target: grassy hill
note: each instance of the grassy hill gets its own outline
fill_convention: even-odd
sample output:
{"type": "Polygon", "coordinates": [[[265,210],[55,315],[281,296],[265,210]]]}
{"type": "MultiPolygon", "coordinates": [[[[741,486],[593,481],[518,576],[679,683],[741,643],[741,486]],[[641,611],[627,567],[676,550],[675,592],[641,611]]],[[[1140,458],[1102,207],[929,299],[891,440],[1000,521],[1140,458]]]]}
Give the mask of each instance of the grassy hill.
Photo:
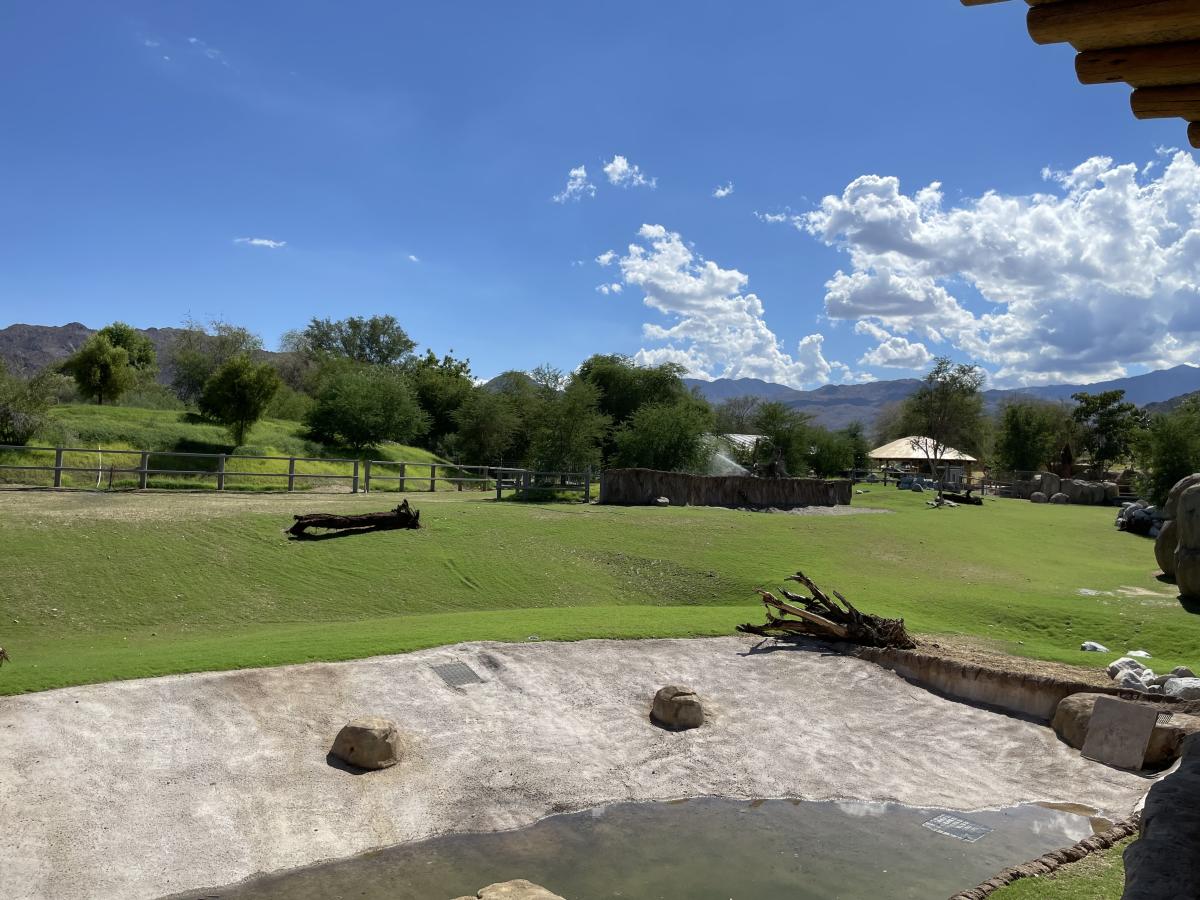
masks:
{"type": "MultiPolygon", "coordinates": [[[[235,454],[257,458],[229,461],[229,471],[247,474],[228,475],[225,484],[227,490],[282,490],[287,481],[280,477],[288,472],[288,460],[263,458],[299,456],[317,460],[297,464],[297,471],[311,476],[338,476],[296,480],[299,490],[348,484],[354,467],[350,463],[325,460],[368,456],[373,459],[421,463],[446,462],[425,449],[389,443],[362,455],[347,448],[320,444],[305,437],[301,424],[293,421],[266,419],[251,428],[246,446],[233,447],[225,429],[186,412],[107,406],[72,404],[52,407],[52,426],[30,443],[35,446],[70,446],[87,450],[64,455],[64,465],[87,470],[63,475],[63,487],[88,487],[107,483],[112,466],[114,487],[134,487],[138,479],[127,471],[140,465],[140,456],[114,453],[121,450],[156,451],[150,461],[151,469],[168,469],[181,473],[150,476],[151,488],[199,489],[215,487],[215,477],[182,473],[188,471],[216,472],[217,461],[173,454],[235,454]]],[[[53,465],[53,452],[0,451],[0,465],[53,465]]],[[[0,471],[0,483],[50,485],[52,473],[0,471]]],[[[428,478],[428,469],[415,469],[411,474],[428,478]]],[[[395,474],[396,470],[389,467],[376,474],[395,474]]],[[[450,490],[453,486],[443,481],[438,488],[450,490]]]]}
{"type": "Polygon", "coordinates": [[[921,495],[880,488],[854,499],[891,513],[832,517],[695,508],[634,508],[496,503],[470,494],[413,495],[425,527],[415,532],[383,532],[333,540],[289,541],[282,532],[294,511],[379,509],[381,498],[254,495],[26,492],[0,491],[0,518],[6,577],[0,580],[0,642],[14,659],[0,670],[0,694],[157,674],[363,657],[473,639],[520,640],[730,634],[738,622],[763,620],[754,590],[800,568],[870,612],[903,616],[918,633],[964,635],[987,649],[1099,667],[1127,649],[1147,649],[1156,671],[1200,663],[1200,617],[1181,606],[1172,586],[1156,582],[1152,541],[1116,531],[1110,509],[989,500],[983,507],[931,510],[921,495]],[[1113,653],[1089,654],[1078,649],[1083,640],[1102,641],[1113,653]]]}

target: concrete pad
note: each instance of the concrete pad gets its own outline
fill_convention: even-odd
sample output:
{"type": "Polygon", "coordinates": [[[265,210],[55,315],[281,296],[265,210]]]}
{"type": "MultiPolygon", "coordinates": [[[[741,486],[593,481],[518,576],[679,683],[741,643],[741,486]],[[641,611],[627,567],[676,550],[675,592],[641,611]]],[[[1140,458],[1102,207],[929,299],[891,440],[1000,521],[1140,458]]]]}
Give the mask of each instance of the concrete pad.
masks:
{"type": "Polygon", "coordinates": [[[1146,751],[1157,722],[1158,710],[1152,707],[1111,697],[1099,697],[1095,702],[1081,754],[1086,758],[1124,769],[1139,770],[1143,767],[1146,751]]]}
{"type": "Polygon", "coordinates": [[[513,644],[475,643],[360,661],[178,676],[73,688],[0,699],[0,896],[7,900],[110,898],[134,900],[228,884],[258,873],[300,866],[452,831],[502,830],[527,825],[546,815],[616,802],[706,795],[883,801],[968,811],[1038,800],[1087,804],[1114,818],[1126,815],[1148,787],[1145,779],[1083,759],[1046,727],[943,699],[869,662],[816,650],[779,648],[757,653],[758,640],[742,636],[716,639],[513,644]],[[395,720],[404,736],[407,756],[395,767],[360,775],[332,766],[325,759],[340,725],[363,714],[395,720]],[[687,683],[704,700],[707,722],[700,728],[675,734],[653,726],[648,715],[654,692],[667,683],[687,683]],[[466,662],[486,681],[452,688],[430,666],[466,662]]]}

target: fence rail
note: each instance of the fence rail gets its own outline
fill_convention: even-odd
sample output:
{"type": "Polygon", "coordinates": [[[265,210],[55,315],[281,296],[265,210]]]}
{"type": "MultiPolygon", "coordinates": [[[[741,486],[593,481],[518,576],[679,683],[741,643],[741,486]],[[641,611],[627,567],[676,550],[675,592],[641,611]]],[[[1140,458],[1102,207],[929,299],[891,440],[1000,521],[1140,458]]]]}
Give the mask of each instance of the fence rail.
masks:
{"type": "Polygon", "coordinates": [[[289,456],[261,456],[175,451],[113,450],[66,447],[0,445],[0,483],[61,488],[103,486],[107,475],[107,487],[150,489],[152,478],[158,477],[160,488],[168,478],[196,479],[203,490],[210,478],[216,491],[238,488],[229,483],[239,479],[268,480],[268,484],[250,482],[253,488],[294,492],[310,483],[347,482],[351,493],[394,490],[401,493],[438,491],[440,485],[462,490],[494,491],[498,500],[506,489],[526,494],[543,491],[580,491],[590,502],[593,482],[591,473],[539,472],[521,468],[455,464],[440,462],[289,456]],[[256,470],[255,463],[287,462],[287,471],[256,470]],[[64,483],[64,475],[83,474],[90,476],[86,485],[64,483]],[[150,463],[176,459],[189,462],[186,467],[167,467],[150,463]],[[136,465],[105,463],[104,456],[120,459],[137,458],[136,465]],[[305,464],[339,468],[344,471],[309,471],[305,464]],[[5,473],[46,473],[43,479],[30,478],[25,474],[10,479],[5,473]],[[80,457],[95,457],[96,464],[79,465],[80,457]],[[25,461],[40,455],[46,456],[46,464],[25,461]],[[271,479],[281,480],[278,489],[269,484],[271,479]],[[11,461],[15,453],[21,462],[11,461]]]}

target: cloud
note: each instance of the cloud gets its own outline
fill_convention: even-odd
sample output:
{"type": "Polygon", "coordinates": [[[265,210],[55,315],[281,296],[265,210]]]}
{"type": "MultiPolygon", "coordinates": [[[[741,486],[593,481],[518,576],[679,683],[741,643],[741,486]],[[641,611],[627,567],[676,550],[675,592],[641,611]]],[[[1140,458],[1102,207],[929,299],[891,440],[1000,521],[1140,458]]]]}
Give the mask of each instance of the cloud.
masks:
{"type": "Polygon", "coordinates": [[[414,254],[408,254],[407,257],[408,260],[413,263],[419,263],[420,261],[419,257],[414,254]]]}
{"type": "Polygon", "coordinates": [[[655,188],[657,183],[656,178],[646,176],[636,164],[630,164],[626,157],[615,154],[611,161],[603,166],[603,170],[610,184],[626,188],[643,186],[655,188]]]}
{"type": "Polygon", "coordinates": [[[647,365],[673,361],[684,366],[693,377],[708,379],[719,377],[754,377],[796,386],[861,379],[844,364],[824,358],[822,333],[809,334],[798,342],[794,356],[784,351],[765,321],[763,304],[755,294],[745,292],[749,277],[735,269],[724,269],[712,261],[696,257],[680,235],[661,226],[646,224],[639,230],[638,238],[618,260],[624,286],[642,290],[645,305],[665,318],[666,324],[644,323],[643,336],[656,346],[642,348],[634,358],[647,365]]]}
{"type": "Polygon", "coordinates": [[[617,258],[618,254],[612,250],[608,250],[595,257],[595,262],[600,265],[606,267],[612,264],[613,261],[617,258]]]}
{"type": "Polygon", "coordinates": [[[278,249],[286,246],[287,242],[255,237],[241,237],[234,240],[234,244],[245,244],[251,246],[272,249],[278,249]]]}
{"type": "Polygon", "coordinates": [[[1120,165],[1107,157],[1092,157],[1069,171],[1044,171],[1047,191],[1024,196],[991,191],[947,205],[938,182],[906,195],[896,177],[863,175],[850,182],[840,195],[826,196],[812,213],[777,218],[848,254],[849,270],[839,270],[826,282],[825,313],[832,320],[868,320],[886,335],[862,360],[871,366],[914,363],[930,351],[923,344],[895,339],[911,333],[925,341],[944,344],[992,368],[996,384],[1028,384],[1096,380],[1124,375],[1131,364],[1160,369],[1200,355],[1200,264],[1200,166],[1188,152],[1166,151],[1161,166],[1120,165]]]}
{"type": "Polygon", "coordinates": [[[617,282],[598,285],[595,290],[603,295],[617,294],[621,293],[623,289],[623,285],[617,282]]]}
{"type": "Polygon", "coordinates": [[[588,180],[587,172],[584,164],[569,170],[567,183],[563,191],[550,198],[555,202],[561,204],[570,201],[579,201],[583,196],[594,197],[596,192],[595,185],[588,180]]]}
{"type": "Polygon", "coordinates": [[[855,333],[868,335],[878,342],[876,346],[861,357],[858,364],[866,366],[915,370],[927,368],[934,358],[923,343],[914,343],[901,336],[891,334],[869,320],[860,320],[855,327],[855,333]]]}
{"type": "Polygon", "coordinates": [[[792,217],[787,213],[762,213],[755,211],[754,216],[761,221],[769,223],[781,223],[788,222],[792,217]]]}
{"type": "Polygon", "coordinates": [[[731,181],[722,186],[718,186],[713,189],[712,193],[712,197],[717,198],[724,198],[734,193],[734,186],[731,181]]]}
{"type": "Polygon", "coordinates": [[[187,43],[208,59],[218,63],[226,67],[230,65],[224,53],[220,50],[207,44],[205,41],[195,37],[187,37],[187,43]]]}

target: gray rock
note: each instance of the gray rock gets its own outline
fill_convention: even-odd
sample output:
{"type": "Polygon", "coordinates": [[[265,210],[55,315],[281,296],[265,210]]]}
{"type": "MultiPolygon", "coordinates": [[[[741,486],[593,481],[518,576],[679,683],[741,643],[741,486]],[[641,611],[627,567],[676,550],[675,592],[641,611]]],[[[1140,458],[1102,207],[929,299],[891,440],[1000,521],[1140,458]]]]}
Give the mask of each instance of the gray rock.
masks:
{"type": "Polygon", "coordinates": [[[376,770],[389,767],[397,763],[402,756],[402,746],[398,730],[393,722],[379,717],[364,717],[346,724],[339,732],[334,742],[331,752],[334,756],[355,767],[376,770]]]}
{"type": "Polygon", "coordinates": [[[666,497],[657,497],[653,502],[654,505],[660,507],[666,507],[670,506],[670,499],[666,497]]]}
{"type": "Polygon", "coordinates": [[[659,690],[654,697],[650,716],[654,722],[666,728],[674,730],[683,730],[695,728],[704,724],[705,719],[702,704],[696,693],[686,686],[668,685],[659,690]]]}
{"type": "Polygon", "coordinates": [[[1140,691],[1144,691],[1147,686],[1140,676],[1140,673],[1130,670],[1126,670],[1118,673],[1114,680],[1117,686],[1124,689],[1140,691]]]}
{"type": "Polygon", "coordinates": [[[1200,600],[1200,482],[1187,487],[1178,497],[1176,522],[1178,529],[1178,541],[1175,556],[1175,580],[1181,596],[1189,600],[1200,600]]]}
{"type": "Polygon", "coordinates": [[[1047,495],[1041,491],[1035,491],[1029,497],[1030,501],[1036,503],[1046,503],[1048,499],[1047,495]]]}
{"type": "Polygon", "coordinates": [[[1195,677],[1195,673],[1189,668],[1185,666],[1180,666],[1173,669],[1170,674],[1174,676],[1186,678],[1195,677]]]}
{"type": "Polygon", "coordinates": [[[914,483],[911,487],[911,491],[916,492],[922,492],[925,490],[920,483],[914,483]]]}
{"type": "Polygon", "coordinates": [[[1200,678],[1192,677],[1177,677],[1171,679],[1164,684],[1163,689],[1165,695],[1187,700],[1200,699],[1200,678]]]}
{"type": "Polygon", "coordinates": [[[1115,679],[1120,672],[1125,671],[1131,671],[1140,672],[1145,671],[1147,667],[1137,660],[1126,656],[1120,658],[1109,664],[1106,670],[1108,676],[1115,679]]]}
{"type": "Polygon", "coordinates": [[[1040,474],[1039,483],[1039,490],[1048,497],[1060,491],[1061,480],[1059,476],[1049,472],[1044,472],[1040,474]]]}
{"type": "Polygon", "coordinates": [[[1183,492],[1194,485],[1200,485],[1200,473],[1194,473],[1179,480],[1170,490],[1162,510],[1163,517],[1167,519],[1177,518],[1179,500],[1183,492]]]}
{"type": "Polygon", "coordinates": [[[1067,504],[1072,502],[1067,493],[1059,492],[1050,497],[1049,502],[1055,504],[1067,504]]]}
{"type": "Polygon", "coordinates": [[[1173,580],[1175,573],[1175,552],[1177,548],[1178,538],[1177,524],[1175,519],[1168,519],[1163,524],[1155,540],[1155,559],[1164,575],[1173,580]]]}
{"type": "Polygon", "coordinates": [[[524,879],[518,879],[501,883],[495,883],[481,889],[475,895],[456,898],[456,900],[563,900],[562,897],[524,879]]]}
{"type": "Polygon", "coordinates": [[[1097,642],[1091,641],[1086,641],[1081,644],[1080,650],[1088,652],[1109,652],[1107,647],[1097,642]]]}
{"type": "Polygon", "coordinates": [[[1103,482],[1105,502],[1109,504],[1115,503],[1118,499],[1120,494],[1120,490],[1118,484],[1114,482],[1103,482]]]}

